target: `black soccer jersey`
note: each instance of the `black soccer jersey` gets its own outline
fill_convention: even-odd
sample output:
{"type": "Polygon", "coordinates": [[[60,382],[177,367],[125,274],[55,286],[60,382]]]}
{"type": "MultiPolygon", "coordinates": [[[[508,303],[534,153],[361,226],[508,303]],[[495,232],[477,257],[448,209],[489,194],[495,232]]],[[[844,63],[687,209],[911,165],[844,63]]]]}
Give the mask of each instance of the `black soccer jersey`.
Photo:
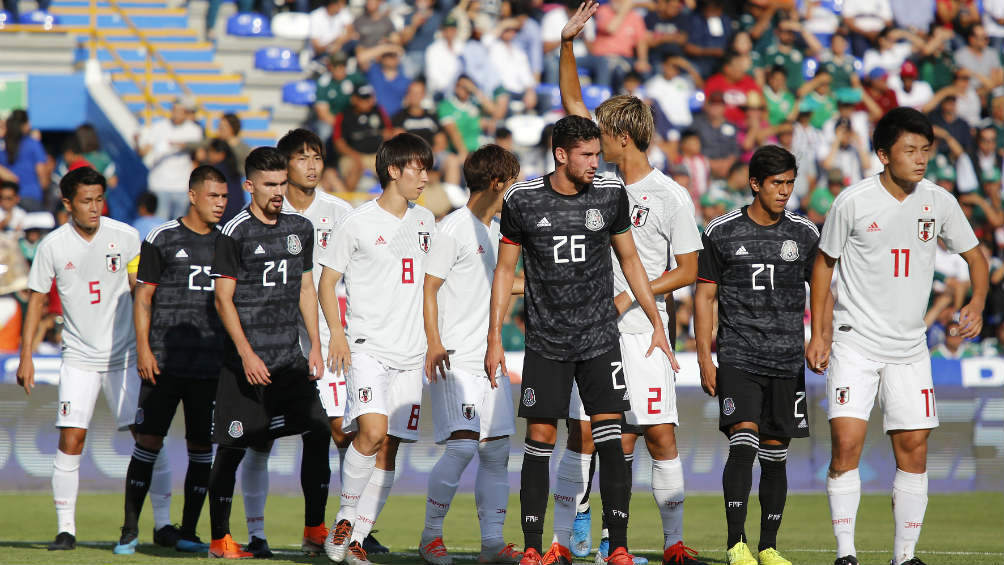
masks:
{"type": "Polygon", "coordinates": [[[220,233],[216,228],[205,234],[199,234],[189,229],[179,220],[172,220],[153,229],[142,243],[137,281],[157,287],[153,297],[149,342],[161,370],[172,376],[186,378],[217,379],[219,373],[225,333],[214,306],[214,281],[211,277],[216,241],[220,233]]]}
{"type": "Polygon", "coordinates": [[[501,232],[504,243],[521,245],[525,268],[526,346],[547,358],[562,361],[578,361],[596,357],[615,347],[618,341],[617,314],[613,301],[613,279],[610,244],[610,236],[630,229],[627,194],[623,182],[615,178],[597,178],[592,184],[576,195],[563,195],[553,190],[548,176],[514,184],[505,195],[501,218],[501,232]]]}
{"type": "Polygon", "coordinates": [[[803,319],[806,303],[805,283],[809,281],[818,245],[819,233],[812,221],[793,213],[785,212],[780,221],[772,226],[762,226],[749,219],[746,206],[711,221],[702,237],[704,248],[699,254],[698,281],[717,283],[719,320],[718,339],[718,361],[758,375],[793,378],[803,371],[804,357],[804,330],[803,319]]]}
{"type": "MultiPolygon", "coordinates": [[[[275,225],[264,224],[246,208],[225,225],[217,242],[212,275],[236,279],[236,288],[233,300],[239,315],[242,328],[254,351],[270,370],[286,367],[302,359],[303,355],[298,341],[298,325],[301,319],[299,304],[302,274],[311,270],[313,263],[313,227],[308,219],[296,213],[281,212],[275,225]]],[[[241,367],[241,362],[233,343],[228,336],[224,362],[236,369],[241,367]]]]}

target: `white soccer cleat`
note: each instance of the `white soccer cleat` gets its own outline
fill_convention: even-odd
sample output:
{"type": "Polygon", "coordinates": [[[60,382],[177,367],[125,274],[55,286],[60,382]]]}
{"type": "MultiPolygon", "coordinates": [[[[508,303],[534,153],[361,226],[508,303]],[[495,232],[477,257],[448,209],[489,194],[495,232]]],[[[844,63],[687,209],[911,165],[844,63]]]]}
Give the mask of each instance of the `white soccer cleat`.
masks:
{"type": "Polygon", "coordinates": [[[420,556],[427,565],[452,565],[453,561],[448,552],[440,536],[430,540],[421,540],[419,548],[420,556]]]}
{"type": "Polygon", "coordinates": [[[324,550],[327,556],[332,562],[339,563],[345,561],[353,527],[352,523],[345,519],[342,519],[330,530],[324,542],[324,550]]]}
{"type": "Polygon", "coordinates": [[[490,547],[483,547],[478,557],[478,563],[485,565],[493,564],[508,565],[517,565],[521,560],[524,553],[515,548],[515,544],[511,543],[490,547]]]}
{"type": "Polygon", "coordinates": [[[368,560],[366,551],[364,550],[359,542],[352,542],[348,546],[344,561],[345,565],[372,565],[370,561],[368,560]]]}

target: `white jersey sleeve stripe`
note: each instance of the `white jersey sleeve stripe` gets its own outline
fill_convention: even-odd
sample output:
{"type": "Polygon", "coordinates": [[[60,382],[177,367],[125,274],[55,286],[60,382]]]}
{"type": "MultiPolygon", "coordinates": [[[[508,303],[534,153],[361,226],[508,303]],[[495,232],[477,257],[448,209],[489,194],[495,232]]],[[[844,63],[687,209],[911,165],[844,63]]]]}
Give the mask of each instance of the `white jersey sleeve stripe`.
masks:
{"type": "Polygon", "coordinates": [[[154,228],[150,231],[145,239],[147,242],[153,244],[157,236],[164,231],[178,226],[178,220],[171,220],[154,228]]]}
{"type": "Polygon", "coordinates": [[[741,213],[741,209],[736,210],[714,219],[707,226],[705,232],[706,234],[710,235],[713,229],[717,226],[732,220],[738,217],[741,213]]]}

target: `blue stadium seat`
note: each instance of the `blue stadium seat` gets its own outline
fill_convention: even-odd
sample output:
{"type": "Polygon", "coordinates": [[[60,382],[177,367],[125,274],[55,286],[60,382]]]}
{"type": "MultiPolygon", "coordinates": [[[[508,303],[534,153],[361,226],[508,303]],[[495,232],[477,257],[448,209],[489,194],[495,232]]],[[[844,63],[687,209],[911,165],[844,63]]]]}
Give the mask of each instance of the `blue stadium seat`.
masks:
{"type": "Polygon", "coordinates": [[[550,110],[561,110],[562,107],[560,93],[560,89],[558,85],[549,83],[539,83],[536,89],[536,92],[540,98],[548,98],[550,105],[550,110]]]}
{"type": "Polygon", "coordinates": [[[704,91],[698,90],[691,96],[689,100],[689,108],[692,113],[696,113],[702,110],[705,100],[705,96],[704,91]]]}
{"type": "Polygon", "coordinates": [[[611,96],[611,91],[609,87],[594,85],[583,87],[583,100],[588,110],[592,111],[600,104],[611,96]]]}
{"type": "Polygon", "coordinates": [[[282,91],[282,101],[285,103],[306,106],[312,105],[316,100],[316,83],[312,80],[300,80],[284,84],[282,91]]]}
{"type": "Polygon", "coordinates": [[[817,39],[824,47],[829,48],[831,44],[833,35],[835,35],[831,33],[813,33],[817,39]]]}
{"type": "Polygon", "coordinates": [[[47,29],[60,23],[57,17],[43,10],[33,10],[20,16],[19,23],[29,25],[41,25],[47,29]]]}
{"type": "Polygon", "coordinates": [[[272,35],[268,19],[261,15],[256,13],[238,13],[230,17],[227,21],[226,29],[228,35],[244,37],[271,37],[272,35]]]}
{"type": "Polygon", "coordinates": [[[279,47],[265,47],[258,49],[255,53],[255,68],[267,71],[296,72],[302,72],[302,70],[297,53],[291,49],[279,47]]]}

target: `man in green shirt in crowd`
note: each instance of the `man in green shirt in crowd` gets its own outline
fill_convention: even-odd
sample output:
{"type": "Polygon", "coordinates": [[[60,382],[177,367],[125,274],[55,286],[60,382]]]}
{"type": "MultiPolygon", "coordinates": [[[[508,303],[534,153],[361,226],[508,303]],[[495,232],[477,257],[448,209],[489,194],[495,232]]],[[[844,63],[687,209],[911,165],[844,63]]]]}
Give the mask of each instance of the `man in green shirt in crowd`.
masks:
{"type": "Polygon", "coordinates": [[[317,81],[314,109],[317,116],[317,133],[322,140],[326,142],[330,141],[336,116],[348,107],[351,95],[357,87],[367,82],[364,76],[357,72],[348,73],[348,55],[340,51],[331,54],[326,61],[327,72],[319,77],[317,81]]]}
{"type": "Polygon", "coordinates": [[[492,115],[493,104],[477,87],[471,78],[462,74],[457,80],[453,94],[440,102],[437,109],[438,118],[444,129],[450,142],[451,148],[462,159],[466,158],[467,153],[475,150],[480,146],[481,126],[482,116],[492,115]]]}

